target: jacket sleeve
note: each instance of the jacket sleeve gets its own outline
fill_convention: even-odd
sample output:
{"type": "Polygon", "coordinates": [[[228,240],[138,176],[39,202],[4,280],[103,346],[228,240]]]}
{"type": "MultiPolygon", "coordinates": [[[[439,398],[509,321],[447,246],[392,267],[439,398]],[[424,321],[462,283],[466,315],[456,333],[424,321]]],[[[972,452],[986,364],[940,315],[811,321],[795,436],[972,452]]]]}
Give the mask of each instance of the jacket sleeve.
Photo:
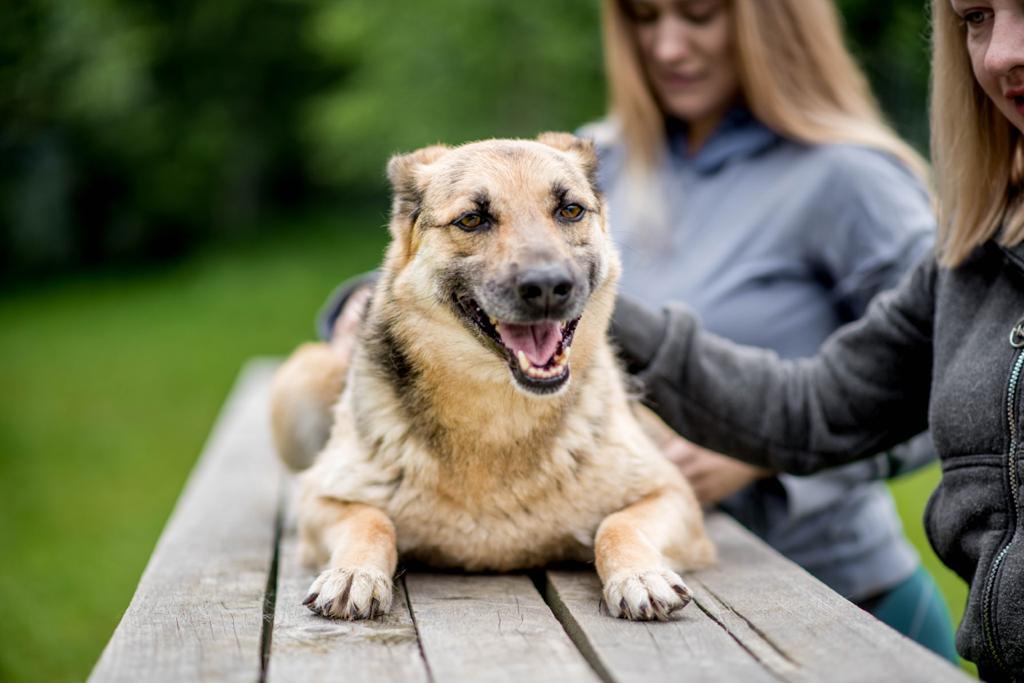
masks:
{"type": "MultiPolygon", "coordinates": [[[[848,147],[838,151],[832,181],[836,185],[834,195],[842,198],[829,203],[829,216],[810,236],[815,257],[821,260],[834,285],[832,294],[841,315],[851,320],[863,316],[869,303],[881,292],[897,286],[901,277],[916,265],[932,244],[935,231],[934,211],[926,189],[903,165],[887,155],[873,150],[848,147]]],[[[822,472],[815,477],[832,480],[843,489],[862,482],[885,479],[915,470],[935,460],[935,450],[929,434],[922,434],[873,458],[822,472]]],[[[784,476],[780,478],[787,493],[807,483],[784,476]]]]}
{"type": "Polygon", "coordinates": [[[692,314],[678,306],[654,312],[632,300],[619,296],[611,330],[631,372],[637,373],[645,388],[645,401],[677,432],[701,445],[756,464],[796,474],[810,473],[882,452],[925,430],[932,369],[932,332],[936,266],[933,258],[927,258],[894,290],[876,297],[865,316],[835,331],[815,358],[783,362],[773,352],[736,345],[702,330],[692,314]]]}
{"type": "Polygon", "coordinates": [[[889,450],[871,457],[824,470],[809,476],[799,476],[781,473],[777,477],[785,496],[786,509],[791,520],[814,515],[825,509],[835,506],[838,498],[849,495],[852,487],[869,482],[881,481],[912,472],[935,461],[936,453],[930,432],[923,432],[889,450]]]}

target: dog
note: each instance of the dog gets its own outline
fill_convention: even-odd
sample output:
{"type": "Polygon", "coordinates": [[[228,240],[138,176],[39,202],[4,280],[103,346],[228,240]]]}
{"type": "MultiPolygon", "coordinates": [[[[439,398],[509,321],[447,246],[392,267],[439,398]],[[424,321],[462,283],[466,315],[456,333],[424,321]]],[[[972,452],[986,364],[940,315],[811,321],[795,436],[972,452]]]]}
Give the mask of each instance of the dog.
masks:
{"type": "Polygon", "coordinates": [[[325,344],[307,344],[296,350],[274,377],[271,402],[272,427],[279,451],[292,468],[313,464],[299,476],[298,523],[302,559],[322,569],[304,603],[319,615],[344,619],[371,618],[389,611],[398,556],[437,567],[505,571],[563,561],[594,562],[602,584],[604,608],[613,616],[637,620],[665,620],[689,602],[692,594],[677,572],[707,566],[715,560],[715,548],[705,533],[701,510],[689,485],[643,431],[633,412],[624,379],[607,336],[620,267],[606,224],[606,209],[596,183],[597,157],[592,144],[567,133],[544,133],[535,140],[488,140],[455,147],[433,146],[390,159],[387,172],[393,189],[390,244],[349,361],[325,344]]]}

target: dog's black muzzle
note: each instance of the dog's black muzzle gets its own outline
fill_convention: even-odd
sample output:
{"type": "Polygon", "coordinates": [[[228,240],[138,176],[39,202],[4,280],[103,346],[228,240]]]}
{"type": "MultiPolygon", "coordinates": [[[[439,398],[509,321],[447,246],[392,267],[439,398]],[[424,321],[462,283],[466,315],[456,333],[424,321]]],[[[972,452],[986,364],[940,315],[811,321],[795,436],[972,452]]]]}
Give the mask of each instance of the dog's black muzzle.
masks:
{"type": "Polygon", "coordinates": [[[468,287],[456,289],[453,293],[453,302],[457,312],[469,326],[479,332],[508,364],[514,379],[520,387],[534,394],[553,394],[565,387],[570,377],[569,356],[576,329],[590,294],[590,284],[571,266],[546,261],[526,268],[514,268],[502,276],[486,281],[476,288],[468,287]]]}
{"type": "Polygon", "coordinates": [[[545,263],[518,270],[499,280],[488,282],[481,293],[484,305],[491,314],[503,320],[519,323],[528,323],[545,320],[565,321],[578,317],[582,312],[589,294],[586,280],[569,266],[562,263],[545,263]]]}
{"type": "Polygon", "coordinates": [[[514,291],[518,298],[518,305],[533,319],[554,319],[563,320],[569,317],[567,313],[573,299],[573,295],[578,286],[569,269],[561,265],[544,265],[522,271],[515,276],[514,291]]]}

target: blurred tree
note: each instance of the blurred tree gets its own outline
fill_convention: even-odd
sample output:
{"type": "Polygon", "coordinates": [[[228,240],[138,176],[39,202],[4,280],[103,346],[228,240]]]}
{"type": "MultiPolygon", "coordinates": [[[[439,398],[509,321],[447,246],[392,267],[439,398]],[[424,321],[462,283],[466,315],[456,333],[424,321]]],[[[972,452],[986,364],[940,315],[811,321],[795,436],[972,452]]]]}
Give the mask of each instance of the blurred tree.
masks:
{"type": "Polygon", "coordinates": [[[283,0],[254,3],[242,0],[160,2],[155,0],[21,0],[9,7],[0,26],[0,183],[0,272],[8,276],[34,270],[100,261],[119,256],[165,256],[180,251],[201,234],[231,231],[250,224],[261,209],[297,199],[307,187],[297,121],[303,99],[327,80],[327,71],[299,38],[311,10],[308,4],[283,0]]]}
{"type": "Polygon", "coordinates": [[[928,0],[897,0],[890,2],[878,2],[874,0],[837,0],[844,17],[851,49],[871,80],[874,90],[891,122],[902,135],[922,152],[927,154],[928,140],[927,104],[929,69],[928,0]]]}
{"type": "MultiPolygon", "coordinates": [[[[594,0],[550,0],[539,4],[502,0],[217,0],[73,0],[21,0],[7,5],[0,30],[0,278],[125,257],[174,255],[204,236],[242,232],[267,210],[280,210],[314,199],[384,187],[383,167],[389,154],[440,141],[451,143],[489,136],[532,136],[544,129],[571,129],[602,114],[605,100],[599,34],[599,3],[594,0]]],[[[848,25],[852,45],[899,130],[922,148],[927,136],[924,114],[927,73],[924,0],[838,0],[848,25]]]]}
{"type": "Polygon", "coordinates": [[[309,37],[313,49],[347,73],[332,86],[310,98],[306,111],[304,132],[316,178],[326,182],[360,182],[367,178],[382,179],[383,161],[391,153],[441,141],[453,143],[484,137],[534,136],[543,129],[572,129],[603,111],[604,95],[597,3],[592,0],[550,0],[540,5],[499,0],[447,0],[425,3],[402,0],[350,0],[344,3],[324,3],[312,21],[309,37]]]}

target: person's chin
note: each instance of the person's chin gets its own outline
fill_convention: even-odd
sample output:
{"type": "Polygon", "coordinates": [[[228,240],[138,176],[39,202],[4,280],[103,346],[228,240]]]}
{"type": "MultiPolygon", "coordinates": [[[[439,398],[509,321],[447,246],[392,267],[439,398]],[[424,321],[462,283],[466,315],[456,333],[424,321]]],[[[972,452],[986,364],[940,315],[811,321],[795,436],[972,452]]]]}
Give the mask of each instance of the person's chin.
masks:
{"type": "Polygon", "coordinates": [[[1006,100],[1007,105],[1000,107],[1001,112],[1017,130],[1024,134],[1024,106],[1019,106],[1011,100],[1006,100]]]}
{"type": "Polygon", "coordinates": [[[689,122],[697,120],[708,115],[709,108],[704,98],[695,93],[683,95],[677,94],[674,96],[663,96],[662,100],[665,112],[673,117],[685,122],[689,122]]]}

